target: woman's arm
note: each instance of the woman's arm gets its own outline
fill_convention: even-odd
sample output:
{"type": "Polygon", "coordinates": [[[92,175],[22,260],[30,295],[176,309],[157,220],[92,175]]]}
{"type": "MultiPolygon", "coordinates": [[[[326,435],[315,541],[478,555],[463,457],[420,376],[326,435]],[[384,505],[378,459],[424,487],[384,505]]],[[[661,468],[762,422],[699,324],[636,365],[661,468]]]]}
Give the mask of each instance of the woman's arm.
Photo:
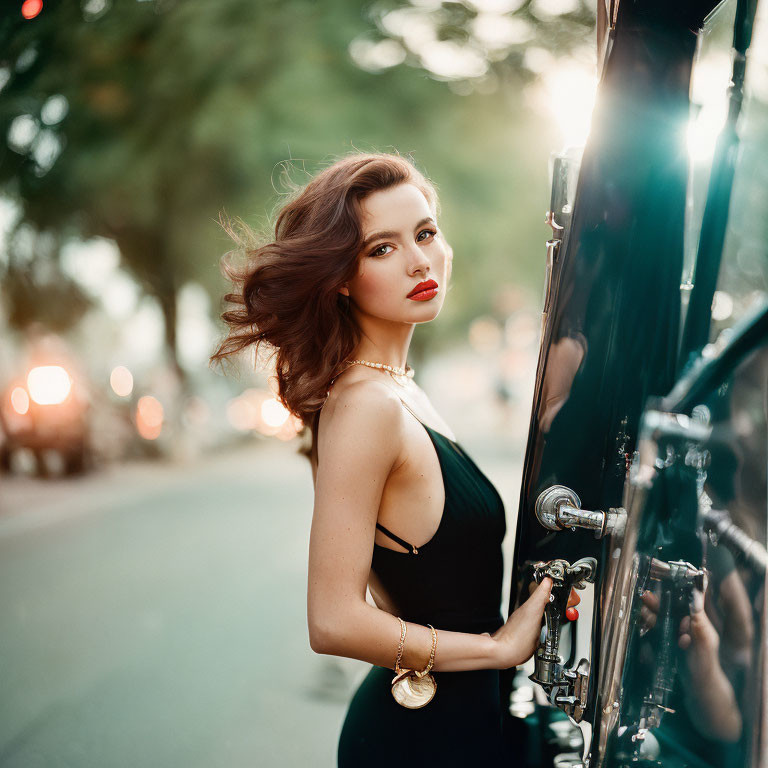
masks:
{"type": "MultiPolygon", "coordinates": [[[[318,467],[309,553],[307,613],[310,645],[316,653],[356,658],[383,667],[394,668],[401,630],[397,617],[366,602],[366,588],[371,566],[376,519],[385,482],[398,461],[403,437],[403,410],[396,396],[386,385],[371,381],[359,381],[345,388],[328,407],[332,408],[320,436],[318,467]]],[[[439,630],[434,670],[453,671],[489,668],[506,668],[521,663],[530,656],[530,634],[537,636],[550,585],[546,582],[516,614],[523,610],[527,632],[521,632],[519,640],[501,632],[500,640],[487,635],[439,630]]],[[[401,667],[423,669],[429,658],[433,636],[427,626],[408,622],[401,667]]]]}

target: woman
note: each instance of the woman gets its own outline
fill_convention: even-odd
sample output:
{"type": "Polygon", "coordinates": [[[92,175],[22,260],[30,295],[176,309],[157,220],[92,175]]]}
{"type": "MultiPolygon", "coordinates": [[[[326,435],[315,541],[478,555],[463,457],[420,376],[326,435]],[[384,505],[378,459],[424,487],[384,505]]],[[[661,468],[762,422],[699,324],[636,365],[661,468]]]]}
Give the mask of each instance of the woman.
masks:
{"type": "Polygon", "coordinates": [[[506,622],[500,611],[503,566],[501,545],[506,529],[503,503],[496,489],[462,448],[414,380],[406,360],[415,325],[435,319],[442,308],[451,271],[452,250],[437,226],[438,201],[434,186],[407,160],[398,155],[355,153],[335,162],[312,179],[278,214],[273,241],[250,250],[251,264],[233,279],[242,281],[242,293],[227,296],[244,308],[223,314],[232,332],[213,359],[261,342],[275,351],[279,395],[287,407],[312,429],[311,460],[315,494],[309,553],[307,610],[310,645],[315,652],[360,659],[374,665],[353,696],[339,739],[338,766],[474,766],[504,759],[498,670],[524,663],[535,650],[552,581],[547,578],[506,622]]]}

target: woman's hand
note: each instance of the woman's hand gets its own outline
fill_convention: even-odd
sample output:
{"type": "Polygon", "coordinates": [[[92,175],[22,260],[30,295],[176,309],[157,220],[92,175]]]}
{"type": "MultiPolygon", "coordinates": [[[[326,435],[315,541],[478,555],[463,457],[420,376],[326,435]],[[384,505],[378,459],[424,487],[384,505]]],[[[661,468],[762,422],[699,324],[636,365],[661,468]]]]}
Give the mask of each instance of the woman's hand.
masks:
{"type": "Polygon", "coordinates": [[[553,582],[551,578],[545,577],[525,603],[512,613],[503,626],[492,634],[483,632],[497,642],[496,656],[497,668],[504,669],[520,665],[529,659],[537,648],[540,636],[543,613],[548,602],[553,582]]]}

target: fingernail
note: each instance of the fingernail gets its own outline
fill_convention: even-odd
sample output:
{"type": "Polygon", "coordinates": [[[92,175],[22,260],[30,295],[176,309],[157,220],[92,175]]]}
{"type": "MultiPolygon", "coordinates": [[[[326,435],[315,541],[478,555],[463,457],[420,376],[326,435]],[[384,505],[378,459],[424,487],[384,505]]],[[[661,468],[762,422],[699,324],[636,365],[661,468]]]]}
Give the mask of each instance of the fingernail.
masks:
{"type": "Polygon", "coordinates": [[[698,613],[703,610],[704,606],[704,597],[703,593],[698,590],[694,590],[692,602],[693,606],[693,612],[698,613]]]}

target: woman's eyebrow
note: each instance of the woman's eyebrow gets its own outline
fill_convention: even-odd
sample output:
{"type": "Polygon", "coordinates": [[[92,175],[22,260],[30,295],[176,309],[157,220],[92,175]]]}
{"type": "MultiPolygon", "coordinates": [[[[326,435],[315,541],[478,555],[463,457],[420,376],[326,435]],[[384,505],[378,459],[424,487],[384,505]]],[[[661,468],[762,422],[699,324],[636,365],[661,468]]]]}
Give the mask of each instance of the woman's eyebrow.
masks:
{"type": "MultiPolygon", "coordinates": [[[[370,234],[365,239],[361,247],[364,248],[377,239],[388,238],[392,238],[398,236],[398,232],[390,230],[386,231],[381,231],[370,234]]],[[[417,229],[428,223],[434,223],[434,219],[430,216],[424,218],[415,225],[413,229],[417,229]]]]}

